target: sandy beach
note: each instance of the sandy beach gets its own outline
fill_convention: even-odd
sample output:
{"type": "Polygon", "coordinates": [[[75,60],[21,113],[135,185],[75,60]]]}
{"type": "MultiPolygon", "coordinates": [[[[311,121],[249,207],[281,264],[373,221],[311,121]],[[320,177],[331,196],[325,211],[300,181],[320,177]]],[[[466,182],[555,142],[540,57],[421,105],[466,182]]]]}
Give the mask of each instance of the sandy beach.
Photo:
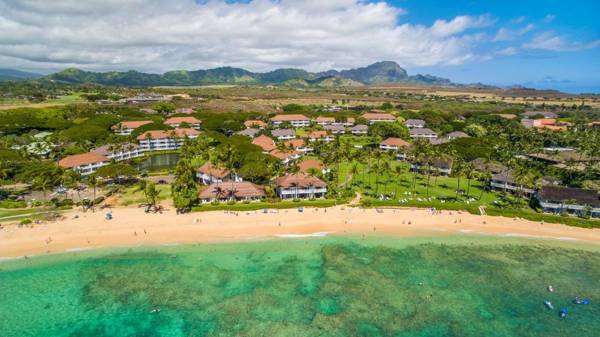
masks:
{"type": "Polygon", "coordinates": [[[466,233],[512,237],[525,237],[575,241],[600,244],[600,229],[588,229],[556,224],[547,224],[519,219],[473,215],[465,212],[439,211],[435,214],[428,209],[366,209],[339,206],[324,209],[306,208],[303,213],[295,209],[279,210],[239,212],[214,211],[178,215],[169,207],[161,214],[145,214],[141,208],[112,208],[113,220],[105,220],[107,210],[92,212],[73,211],[65,214],[66,220],[31,226],[7,226],[0,230],[0,257],[5,258],[38,255],[84,249],[148,246],[210,242],[241,241],[280,237],[292,237],[355,234],[380,234],[402,236],[430,236],[466,233]]]}

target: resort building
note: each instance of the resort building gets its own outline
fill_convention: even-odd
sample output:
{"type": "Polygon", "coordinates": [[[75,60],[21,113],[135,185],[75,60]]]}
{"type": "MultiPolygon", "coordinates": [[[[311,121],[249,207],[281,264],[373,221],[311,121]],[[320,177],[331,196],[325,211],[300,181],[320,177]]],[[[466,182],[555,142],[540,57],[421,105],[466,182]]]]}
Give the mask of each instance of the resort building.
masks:
{"type": "Polygon", "coordinates": [[[199,193],[199,198],[202,203],[218,202],[225,201],[253,201],[251,202],[259,201],[265,197],[265,192],[264,187],[250,182],[244,182],[241,181],[237,182],[215,183],[209,185],[199,193]]]}
{"type": "Polygon", "coordinates": [[[164,124],[174,128],[179,128],[182,124],[186,124],[190,128],[196,129],[200,129],[201,124],[200,120],[194,117],[190,116],[186,117],[171,117],[166,120],[165,120],[164,124]]]}
{"type": "Polygon", "coordinates": [[[137,137],[140,147],[142,151],[150,151],[173,150],[180,148],[183,143],[185,138],[197,138],[199,134],[199,131],[189,128],[179,128],[172,130],[154,130],[143,133],[137,137]]]}
{"type": "Polygon", "coordinates": [[[411,144],[399,138],[390,137],[385,140],[380,144],[379,148],[384,151],[391,151],[396,152],[397,159],[402,160],[406,160],[406,149],[411,146],[411,144]]]}
{"type": "Polygon", "coordinates": [[[209,162],[207,162],[197,169],[197,177],[200,183],[207,185],[214,183],[219,183],[227,181],[232,181],[239,182],[243,179],[236,174],[224,168],[215,167],[209,162]]]}
{"type": "Polygon", "coordinates": [[[324,126],[324,128],[325,130],[330,132],[333,134],[344,134],[346,131],[345,127],[341,125],[328,125],[324,126]]]}
{"type": "Polygon", "coordinates": [[[278,159],[281,163],[285,165],[294,160],[298,159],[300,156],[299,152],[293,151],[282,151],[278,149],[272,150],[269,154],[278,159]]]}
{"type": "Polygon", "coordinates": [[[371,124],[379,122],[395,122],[396,118],[392,115],[388,113],[376,113],[368,112],[370,113],[365,113],[361,116],[364,118],[368,121],[369,124],[371,124]]]}
{"type": "Polygon", "coordinates": [[[275,149],[276,147],[274,142],[273,139],[265,135],[261,135],[257,137],[252,141],[252,144],[256,145],[262,148],[264,153],[267,153],[275,149]]]}
{"type": "Polygon", "coordinates": [[[93,173],[97,171],[97,169],[109,163],[110,159],[103,155],[93,152],[87,152],[87,153],[72,155],[66,157],[58,161],[58,165],[63,168],[67,169],[71,169],[83,175],[88,175],[93,173]]]}
{"type": "Polygon", "coordinates": [[[423,128],[426,126],[426,122],[424,120],[418,119],[407,119],[404,123],[404,125],[408,128],[423,128]]]}
{"type": "Polygon", "coordinates": [[[490,181],[490,186],[492,190],[502,191],[512,193],[521,193],[525,195],[530,195],[535,192],[532,187],[517,183],[513,175],[513,172],[509,169],[501,172],[492,174],[492,177],[490,181]]]}
{"type": "MultiPolygon", "coordinates": [[[[447,176],[452,173],[452,160],[433,159],[430,165],[430,172],[435,172],[438,174],[447,176]]],[[[427,171],[427,163],[411,163],[411,169],[416,170],[422,172],[427,171]]]]}
{"type": "Polygon", "coordinates": [[[320,140],[326,142],[330,142],[334,140],[334,138],[331,134],[330,136],[327,131],[313,131],[308,135],[309,141],[311,141],[311,142],[320,140]]]}
{"type": "Polygon", "coordinates": [[[346,127],[352,127],[355,123],[355,118],[351,117],[347,117],[344,123],[343,121],[341,124],[346,127]]]}
{"type": "Polygon", "coordinates": [[[327,184],[319,178],[308,175],[304,173],[297,173],[284,176],[277,178],[275,182],[277,187],[277,196],[281,199],[295,199],[318,198],[323,198],[327,192],[327,184]]]}
{"type": "Polygon", "coordinates": [[[261,131],[258,129],[252,128],[248,128],[235,133],[237,134],[235,135],[241,135],[246,136],[252,138],[256,137],[256,135],[261,131]]]}
{"type": "Polygon", "coordinates": [[[306,142],[302,139],[291,139],[293,140],[289,140],[284,143],[287,147],[296,151],[303,154],[305,153],[309,153],[313,151],[313,148],[310,147],[306,145],[306,142]]]}
{"type": "Polygon", "coordinates": [[[366,125],[356,125],[351,128],[351,133],[354,135],[364,135],[368,134],[368,126],[366,125]]]}
{"type": "Polygon", "coordinates": [[[124,121],[112,126],[111,128],[115,134],[120,135],[131,135],[132,132],[136,129],[144,125],[150,124],[154,122],[147,120],[143,120],[141,121],[124,121]]]}
{"type": "Polygon", "coordinates": [[[191,108],[177,108],[176,110],[175,108],[175,113],[178,114],[190,114],[194,112],[195,111],[191,108]]]}
{"type": "Polygon", "coordinates": [[[295,130],[291,129],[277,129],[271,131],[272,136],[281,141],[282,140],[288,140],[296,138],[295,130]]]}
{"type": "Polygon", "coordinates": [[[310,119],[304,115],[298,114],[281,114],[273,117],[271,121],[274,127],[279,127],[283,123],[290,123],[291,126],[295,128],[307,127],[310,126],[310,119]]]}
{"type": "Polygon", "coordinates": [[[112,160],[119,161],[129,160],[135,158],[143,156],[144,152],[139,145],[131,143],[127,144],[111,145],[106,145],[93,149],[92,152],[102,155],[112,160]]]}
{"type": "Polygon", "coordinates": [[[548,111],[527,111],[521,115],[527,119],[532,119],[538,116],[542,116],[544,118],[558,118],[558,116],[556,113],[548,111]]]}
{"type": "Polygon", "coordinates": [[[315,121],[317,124],[322,126],[331,125],[335,124],[336,122],[334,117],[317,117],[315,121]]]}
{"type": "Polygon", "coordinates": [[[600,218],[600,195],[597,190],[564,187],[552,186],[543,186],[536,197],[540,205],[544,212],[559,214],[564,213],[575,214],[579,216],[588,216],[600,218]]]}
{"type": "Polygon", "coordinates": [[[314,159],[305,159],[298,164],[299,170],[301,173],[305,173],[307,174],[312,170],[314,170],[323,174],[327,174],[331,171],[327,168],[320,162],[314,159]]]}
{"type": "Polygon", "coordinates": [[[444,137],[448,139],[448,140],[452,140],[462,138],[467,138],[471,137],[467,134],[461,131],[455,131],[450,133],[449,133],[444,137]]]}
{"type": "Polygon", "coordinates": [[[267,125],[264,121],[258,120],[248,120],[244,122],[244,126],[247,128],[253,128],[264,129],[268,126],[267,125]]]}
{"type": "Polygon", "coordinates": [[[414,139],[422,138],[429,139],[435,139],[439,136],[435,132],[428,128],[414,128],[409,130],[410,137],[414,139]]]}

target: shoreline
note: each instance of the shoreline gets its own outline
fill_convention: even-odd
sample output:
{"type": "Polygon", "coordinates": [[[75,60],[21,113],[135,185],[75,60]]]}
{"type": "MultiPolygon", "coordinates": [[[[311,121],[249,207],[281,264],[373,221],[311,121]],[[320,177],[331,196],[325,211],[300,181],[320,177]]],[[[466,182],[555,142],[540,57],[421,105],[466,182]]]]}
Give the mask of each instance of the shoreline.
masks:
{"type": "Polygon", "coordinates": [[[379,210],[370,208],[355,208],[344,205],[326,208],[307,208],[301,213],[294,209],[269,209],[268,214],[257,211],[215,211],[183,214],[177,215],[170,206],[161,214],[148,214],[138,207],[122,207],[112,208],[113,220],[105,220],[106,210],[85,213],[75,209],[64,214],[66,219],[28,227],[7,226],[0,230],[0,262],[20,257],[112,248],[143,247],[226,242],[239,242],[266,239],[286,239],[346,235],[381,235],[393,237],[419,237],[467,234],[494,236],[508,238],[525,238],[587,244],[600,245],[600,228],[591,229],[502,217],[477,215],[456,211],[438,211],[434,214],[429,209],[409,208],[384,208],[379,210]]]}

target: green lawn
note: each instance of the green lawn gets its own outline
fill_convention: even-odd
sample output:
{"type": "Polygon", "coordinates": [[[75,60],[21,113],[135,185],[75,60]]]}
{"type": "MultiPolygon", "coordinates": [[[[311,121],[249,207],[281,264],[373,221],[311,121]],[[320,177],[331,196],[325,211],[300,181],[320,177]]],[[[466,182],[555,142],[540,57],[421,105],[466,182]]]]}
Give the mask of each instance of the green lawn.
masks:
{"type": "Polygon", "coordinates": [[[371,144],[378,144],[380,140],[376,137],[372,137],[364,135],[364,136],[347,135],[344,135],[340,136],[340,143],[350,142],[350,144],[363,146],[371,144]]]}
{"type": "Polygon", "coordinates": [[[207,204],[193,207],[192,211],[198,212],[222,210],[237,211],[251,211],[263,209],[285,209],[301,207],[301,206],[308,207],[329,207],[345,203],[349,200],[321,199],[315,200],[282,201],[278,202],[265,202],[238,203],[231,205],[226,203],[222,203],[215,205],[211,204],[207,204]]]}
{"type": "MultiPolygon", "coordinates": [[[[143,192],[139,188],[138,186],[131,186],[122,189],[121,192],[118,203],[119,205],[124,206],[137,205],[146,203],[146,199],[143,192]]],[[[157,201],[162,201],[171,198],[170,185],[166,184],[159,184],[161,185],[156,185],[156,189],[160,192],[158,196],[157,201]]]]}

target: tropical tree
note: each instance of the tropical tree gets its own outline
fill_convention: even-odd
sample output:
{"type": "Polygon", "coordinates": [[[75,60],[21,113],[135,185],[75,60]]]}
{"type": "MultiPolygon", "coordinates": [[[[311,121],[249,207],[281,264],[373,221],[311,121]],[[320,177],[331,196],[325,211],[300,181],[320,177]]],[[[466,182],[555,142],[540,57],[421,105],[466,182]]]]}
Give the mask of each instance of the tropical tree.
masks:
{"type": "Polygon", "coordinates": [[[197,187],[195,171],[188,159],[180,159],[174,171],[175,179],[171,185],[172,196],[174,205],[178,211],[184,210],[190,208],[198,199],[198,189],[197,187]]]}
{"type": "Polygon", "coordinates": [[[92,211],[96,210],[94,209],[95,205],[97,188],[99,182],[97,178],[96,174],[91,174],[93,175],[88,176],[87,182],[89,186],[91,186],[93,190],[93,198],[91,203],[92,211]]]}
{"type": "Polygon", "coordinates": [[[149,205],[153,207],[154,208],[156,208],[157,199],[159,195],[159,191],[156,188],[156,184],[153,182],[147,182],[145,189],[145,193],[147,197],[149,205]]]}

